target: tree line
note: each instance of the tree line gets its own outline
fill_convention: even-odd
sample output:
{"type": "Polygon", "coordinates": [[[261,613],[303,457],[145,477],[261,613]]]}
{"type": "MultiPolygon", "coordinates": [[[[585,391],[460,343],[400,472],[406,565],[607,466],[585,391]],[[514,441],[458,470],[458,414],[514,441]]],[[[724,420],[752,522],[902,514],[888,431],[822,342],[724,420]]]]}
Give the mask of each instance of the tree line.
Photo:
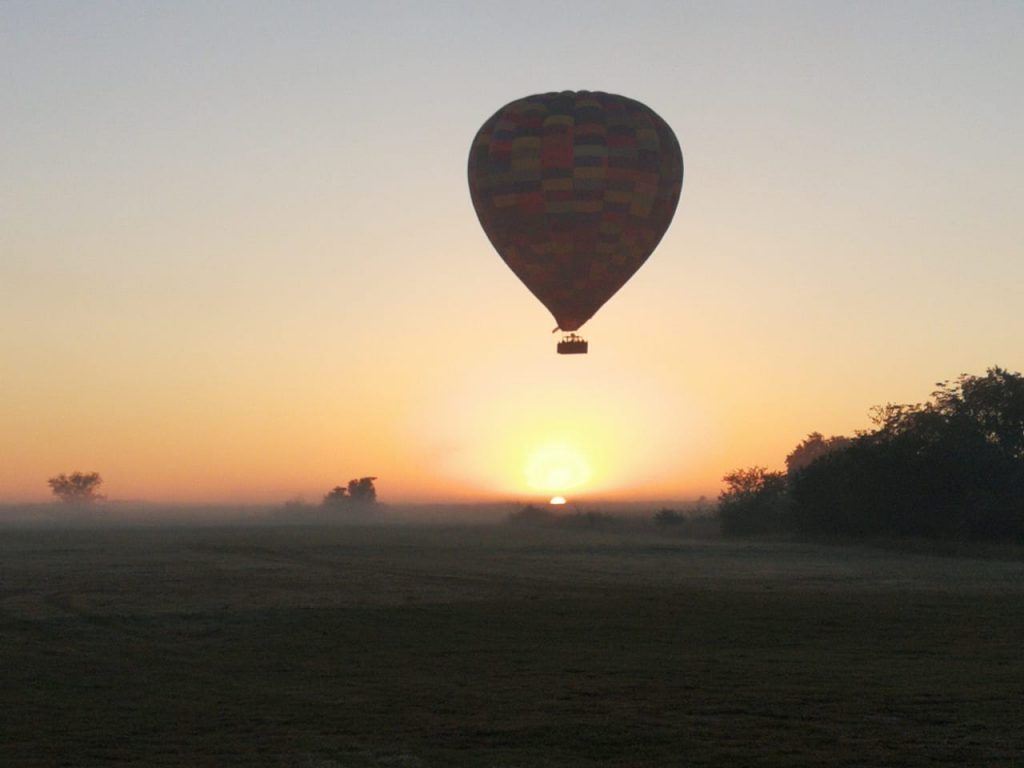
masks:
{"type": "MultiPolygon", "coordinates": [[[[98,490],[104,481],[98,472],[85,473],[77,471],[70,474],[62,473],[48,479],[47,483],[58,500],[69,505],[80,506],[88,505],[101,501],[105,498],[98,490]]],[[[377,491],[374,483],[378,479],[375,475],[352,479],[344,486],[336,486],[323,497],[321,506],[330,509],[356,509],[363,510],[377,502],[377,491]]]]}
{"type": "Polygon", "coordinates": [[[953,381],[940,382],[928,402],[917,404],[888,404],[871,409],[872,427],[851,437],[827,437],[813,432],[786,457],[786,471],[773,472],[761,467],[735,470],[724,477],[726,488],[719,497],[719,512],[724,533],[738,535],[785,533],[839,537],[922,537],[944,539],[1007,540],[1024,541],[1024,376],[993,366],[982,377],[964,374],[953,381]]]}

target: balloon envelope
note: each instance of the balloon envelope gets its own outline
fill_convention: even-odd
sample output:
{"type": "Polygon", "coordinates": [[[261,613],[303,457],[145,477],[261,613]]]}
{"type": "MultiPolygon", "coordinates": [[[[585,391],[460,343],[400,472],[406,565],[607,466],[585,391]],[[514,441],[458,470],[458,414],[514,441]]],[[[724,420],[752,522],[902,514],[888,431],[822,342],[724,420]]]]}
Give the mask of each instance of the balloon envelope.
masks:
{"type": "Polygon", "coordinates": [[[653,252],[671,222],[682,188],[683,162],[679,144],[671,128],[652,110],[633,99],[600,92],[570,91],[535,95],[509,103],[483,124],[472,143],[468,166],[469,191],[481,225],[498,253],[529,290],[549,309],[562,331],[576,331],[625,283],[653,252]]]}

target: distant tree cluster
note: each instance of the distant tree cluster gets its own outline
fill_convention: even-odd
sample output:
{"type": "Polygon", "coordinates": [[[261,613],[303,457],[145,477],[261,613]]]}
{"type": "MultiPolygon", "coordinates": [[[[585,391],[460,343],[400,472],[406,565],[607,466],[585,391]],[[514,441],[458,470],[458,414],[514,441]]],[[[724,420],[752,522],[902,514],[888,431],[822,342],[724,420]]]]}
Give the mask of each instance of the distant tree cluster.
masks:
{"type": "Polygon", "coordinates": [[[887,405],[873,409],[874,429],[856,436],[846,448],[825,455],[798,471],[790,482],[795,523],[802,532],[813,534],[868,536],[874,535],[982,539],[1024,538],[1024,376],[995,367],[982,377],[962,375],[954,382],[941,382],[928,403],[915,405],[887,405]]]}
{"type": "Polygon", "coordinates": [[[771,472],[759,467],[732,472],[724,478],[728,488],[719,497],[723,532],[741,535],[793,531],[809,535],[872,537],[876,536],[1024,540],[1024,376],[994,366],[983,376],[962,375],[953,382],[941,382],[928,403],[912,405],[889,404],[872,409],[873,428],[850,438],[810,434],[786,459],[787,473],[771,472]]]}
{"type": "Polygon", "coordinates": [[[330,507],[364,506],[375,503],[377,499],[376,490],[374,483],[378,477],[363,477],[350,480],[346,486],[337,486],[325,495],[323,499],[323,506],[330,507]]]}
{"type": "Polygon", "coordinates": [[[54,495],[62,502],[70,504],[89,504],[99,501],[104,498],[99,492],[99,487],[103,481],[99,473],[95,472],[84,473],[76,471],[69,475],[63,473],[48,479],[48,483],[54,495]]]}

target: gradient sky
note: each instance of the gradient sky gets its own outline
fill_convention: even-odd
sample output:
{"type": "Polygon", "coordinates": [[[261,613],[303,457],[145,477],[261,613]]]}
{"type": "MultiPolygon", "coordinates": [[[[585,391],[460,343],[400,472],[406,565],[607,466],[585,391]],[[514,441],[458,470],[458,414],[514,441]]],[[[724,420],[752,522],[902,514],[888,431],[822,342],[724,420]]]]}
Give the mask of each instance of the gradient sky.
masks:
{"type": "Polygon", "coordinates": [[[717,494],[723,472],[743,465],[781,466],[786,453],[810,431],[848,434],[866,427],[874,403],[924,401],[937,381],[996,365],[1024,370],[1024,4],[1017,2],[297,2],[32,2],[0,3],[0,476],[0,501],[48,499],[47,478],[59,472],[99,470],[110,498],[198,502],[316,500],[335,483],[373,473],[384,501],[525,498],[564,489],[571,496],[678,498],[717,494]],[[674,126],[687,164],[682,199],[670,231],[646,265],[585,327],[591,355],[556,357],[551,317],[493,252],[470,205],[464,169],[472,136],[487,117],[515,97],[562,89],[604,90],[642,100],[674,126]]]}

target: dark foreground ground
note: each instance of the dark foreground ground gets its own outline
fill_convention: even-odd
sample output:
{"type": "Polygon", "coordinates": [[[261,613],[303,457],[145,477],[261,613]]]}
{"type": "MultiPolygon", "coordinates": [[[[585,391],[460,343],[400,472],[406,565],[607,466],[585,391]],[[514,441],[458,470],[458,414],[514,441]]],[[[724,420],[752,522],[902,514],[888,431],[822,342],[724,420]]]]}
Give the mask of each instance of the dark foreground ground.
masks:
{"type": "Polygon", "coordinates": [[[522,531],[497,527],[472,529],[274,528],[72,531],[0,530],[0,766],[292,766],[307,768],[455,766],[1024,766],[1024,563],[820,546],[741,544],[579,531],[522,531]]]}

